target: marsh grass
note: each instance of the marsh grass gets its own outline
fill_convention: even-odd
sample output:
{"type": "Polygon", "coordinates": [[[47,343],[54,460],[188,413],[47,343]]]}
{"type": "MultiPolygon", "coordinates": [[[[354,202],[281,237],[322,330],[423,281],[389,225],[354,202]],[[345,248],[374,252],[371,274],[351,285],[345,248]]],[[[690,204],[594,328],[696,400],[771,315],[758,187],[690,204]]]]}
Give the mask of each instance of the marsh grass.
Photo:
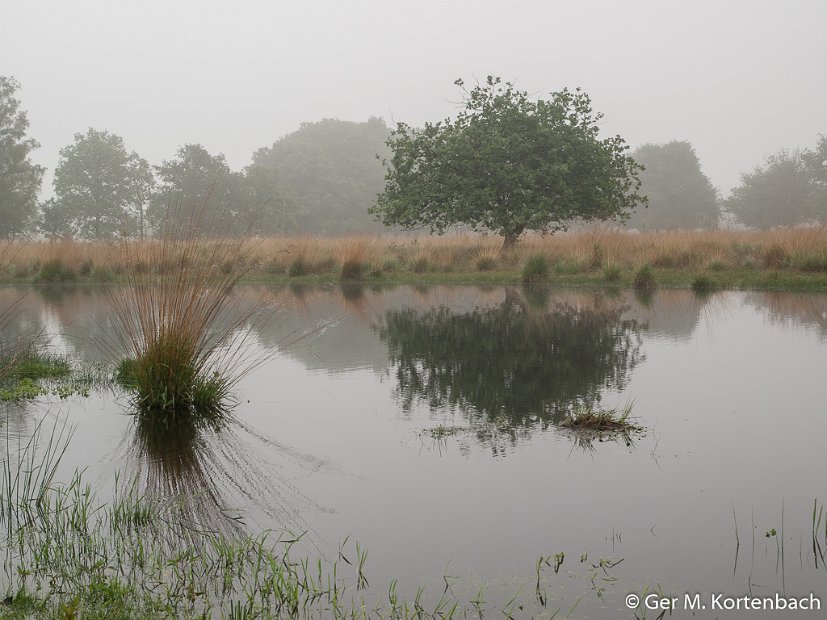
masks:
{"type": "MultiPolygon", "coordinates": [[[[263,279],[302,278],[338,278],[348,260],[361,263],[364,274],[376,270],[401,276],[426,277],[433,273],[472,274],[485,278],[501,271],[500,278],[517,279],[522,266],[532,254],[545,254],[561,275],[588,279],[608,266],[617,265],[625,272],[633,273],[646,264],[656,267],[660,273],[709,270],[735,274],[747,270],[779,272],[791,280],[800,275],[820,283],[827,268],[827,227],[819,227],[757,231],[667,231],[637,234],[609,228],[586,228],[548,236],[528,235],[508,254],[501,254],[501,239],[492,235],[458,234],[441,237],[427,236],[292,237],[248,238],[241,242],[251,265],[244,277],[263,279]]],[[[58,260],[63,269],[78,275],[78,280],[97,282],[96,273],[104,266],[119,280],[135,266],[130,264],[133,253],[103,243],[61,240],[49,242],[0,243],[0,254],[9,247],[14,250],[0,277],[9,280],[33,280],[49,261],[58,260]]],[[[131,246],[157,246],[158,239],[133,240],[131,246]]],[[[175,269],[175,262],[169,262],[156,268],[175,269]]],[[[217,226],[212,232],[214,240],[221,234],[222,228],[217,226]]],[[[239,238],[227,235],[226,239],[235,242],[239,238]]],[[[231,262],[223,268],[234,270],[231,262]]]]}
{"type": "Polygon", "coordinates": [[[521,275],[522,283],[530,285],[536,285],[548,279],[550,272],[550,267],[547,255],[537,253],[528,257],[522,269],[521,275]]]}
{"type": "Polygon", "coordinates": [[[631,414],[633,407],[633,402],[621,407],[603,410],[585,404],[575,405],[566,415],[560,423],[560,427],[580,432],[604,434],[635,433],[643,432],[645,428],[632,421],[631,414]]]}
{"type": "Polygon", "coordinates": [[[191,415],[214,417],[232,404],[230,397],[234,384],[255,366],[256,361],[245,359],[250,321],[263,317],[261,303],[244,306],[232,293],[234,287],[252,268],[242,237],[213,236],[224,224],[209,216],[206,199],[199,209],[183,209],[179,206],[169,208],[159,239],[151,243],[124,241],[117,250],[119,255],[128,257],[124,271],[125,285],[107,291],[113,310],[115,336],[128,356],[118,366],[116,378],[121,385],[132,392],[138,411],[143,414],[158,415],[165,419],[191,415]]]}

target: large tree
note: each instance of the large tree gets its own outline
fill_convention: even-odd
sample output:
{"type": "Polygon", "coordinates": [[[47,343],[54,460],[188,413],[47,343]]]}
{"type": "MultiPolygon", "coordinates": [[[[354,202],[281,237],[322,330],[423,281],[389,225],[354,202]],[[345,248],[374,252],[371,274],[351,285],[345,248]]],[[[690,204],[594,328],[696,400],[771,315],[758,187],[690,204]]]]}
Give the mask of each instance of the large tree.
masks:
{"type": "Polygon", "coordinates": [[[26,230],[37,209],[37,198],[44,171],[43,167],[33,164],[30,159],[30,152],[40,146],[35,139],[25,138],[29,123],[26,112],[20,109],[20,101],[13,95],[19,87],[18,81],[10,77],[0,76],[0,238],[13,238],[26,230]]]}
{"type": "Polygon", "coordinates": [[[439,233],[456,224],[493,231],[504,237],[504,249],[513,246],[525,230],[548,232],[565,229],[572,220],[602,220],[623,217],[645,198],[638,194],[640,166],[626,154],[628,147],[620,136],[600,139],[598,124],[603,115],[593,112],[589,97],[581,90],[552,92],[547,100],[537,100],[490,75],[485,83],[465,92],[462,79],[455,82],[465,93],[465,107],[454,120],[426,124],[419,130],[400,122],[387,142],[393,153],[386,173],[386,187],[372,211],[386,224],[412,228],[426,226],[439,233]]]}
{"type": "Polygon", "coordinates": [[[724,204],[726,210],[731,213],[742,223],[750,227],[763,228],[778,226],[794,226],[820,220],[827,221],[827,212],[818,213],[814,208],[817,186],[814,178],[813,153],[809,151],[784,149],[766,158],[764,165],[756,168],[752,173],[741,174],[741,185],[733,189],[729,197],[724,204]]]}
{"type": "Polygon", "coordinates": [[[213,155],[200,144],[187,144],[178,149],[174,159],[164,161],[156,170],[160,184],[150,212],[151,219],[157,228],[170,207],[176,207],[176,211],[188,217],[193,216],[204,218],[206,224],[222,226],[222,233],[231,232],[233,228],[243,232],[249,227],[250,200],[241,174],[230,169],[223,154],[213,155]]]}
{"type": "Polygon", "coordinates": [[[641,191],[648,199],[648,208],[638,207],[626,223],[628,227],[640,230],[716,228],[720,212],[718,194],[706,175],[702,172],[698,158],[689,142],[683,141],[674,141],[664,144],[646,144],[636,149],[632,154],[633,159],[645,167],[640,175],[641,191]]]}
{"type": "Polygon", "coordinates": [[[115,134],[90,128],[85,134],[75,134],[73,143],[61,149],[59,161],[55,171],[54,187],[59,209],[63,212],[64,217],[71,217],[79,234],[88,238],[109,238],[134,232],[136,202],[134,172],[142,160],[134,153],[127,152],[122,138],[115,134]]]}
{"type": "Polygon", "coordinates": [[[298,130],[279,139],[272,146],[260,149],[255,153],[246,173],[262,200],[271,200],[274,233],[281,227],[290,232],[324,233],[377,231],[382,229],[367,212],[384,186],[384,172],[380,159],[390,155],[386,143],[391,132],[382,119],[375,117],[361,123],[331,119],[303,124],[298,130]]]}

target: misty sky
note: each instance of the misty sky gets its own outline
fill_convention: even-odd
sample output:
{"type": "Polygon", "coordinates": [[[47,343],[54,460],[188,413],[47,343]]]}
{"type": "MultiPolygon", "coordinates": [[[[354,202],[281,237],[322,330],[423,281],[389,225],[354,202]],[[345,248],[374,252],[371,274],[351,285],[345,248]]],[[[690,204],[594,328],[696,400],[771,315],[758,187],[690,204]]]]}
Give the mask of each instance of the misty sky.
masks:
{"type": "Polygon", "coordinates": [[[416,125],[455,115],[460,97],[453,80],[499,75],[533,94],[580,86],[591,95],[595,109],[605,114],[603,131],[622,135],[630,145],[684,139],[693,143],[705,171],[724,194],[767,155],[783,147],[813,147],[819,133],[827,133],[827,0],[582,1],[322,1],[268,2],[261,0],[72,1],[0,0],[0,75],[15,76],[23,85],[17,94],[30,117],[30,136],[42,142],[33,159],[50,169],[43,191],[51,194],[50,182],[60,149],[91,126],[121,134],[127,146],[154,164],[173,157],[180,144],[199,141],[213,153],[223,152],[234,169],[248,165],[253,151],[298,128],[300,123],[330,117],[362,122],[372,115],[416,125]]]}

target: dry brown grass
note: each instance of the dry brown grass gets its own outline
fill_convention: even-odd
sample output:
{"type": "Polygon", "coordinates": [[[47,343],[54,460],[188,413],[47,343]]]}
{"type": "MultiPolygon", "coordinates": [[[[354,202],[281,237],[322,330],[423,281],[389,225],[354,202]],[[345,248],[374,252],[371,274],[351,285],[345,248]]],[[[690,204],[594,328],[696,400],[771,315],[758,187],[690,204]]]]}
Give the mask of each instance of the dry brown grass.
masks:
{"type": "MultiPolygon", "coordinates": [[[[340,238],[296,237],[253,239],[244,242],[244,254],[252,263],[251,274],[287,276],[321,274],[341,274],[344,267],[358,265],[362,274],[385,272],[439,273],[518,270],[529,255],[545,254],[558,271],[577,272],[616,266],[625,270],[634,270],[647,263],[657,268],[694,269],[799,269],[803,271],[827,271],[827,229],[820,227],[761,231],[683,231],[636,234],[610,229],[597,229],[549,236],[531,235],[524,238],[513,253],[503,255],[500,250],[502,243],[500,237],[487,235],[344,237],[340,238]]],[[[17,244],[4,274],[5,279],[35,277],[43,264],[56,259],[82,278],[105,267],[115,275],[126,272],[128,260],[117,248],[100,243],[61,241],[17,244]]],[[[149,250],[155,241],[145,241],[149,250]]],[[[9,248],[0,243],[0,253],[9,248]]]]}

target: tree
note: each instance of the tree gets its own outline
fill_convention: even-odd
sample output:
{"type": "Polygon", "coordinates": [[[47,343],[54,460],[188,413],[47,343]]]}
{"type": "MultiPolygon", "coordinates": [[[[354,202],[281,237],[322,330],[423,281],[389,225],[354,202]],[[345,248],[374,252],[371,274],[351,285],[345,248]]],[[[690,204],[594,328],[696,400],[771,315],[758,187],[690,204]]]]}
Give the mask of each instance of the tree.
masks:
{"type": "MultiPolygon", "coordinates": [[[[783,149],[777,153],[767,157],[763,167],[757,167],[753,172],[741,175],[741,185],[733,189],[729,197],[725,202],[725,209],[734,215],[741,222],[747,226],[761,228],[777,226],[792,226],[808,223],[820,218],[813,208],[817,195],[817,186],[813,177],[813,153],[809,151],[783,149]]],[[[824,212],[820,215],[824,222],[824,212]]]]}
{"type": "Polygon", "coordinates": [[[61,149],[59,161],[55,171],[54,186],[57,201],[64,214],[72,217],[78,233],[85,237],[97,239],[132,233],[135,222],[133,209],[135,204],[132,160],[139,159],[135,153],[128,153],[120,136],[106,131],[100,131],[90,128],[86,134],[75,134],[73,143],[61,149]]]}
{"type": "Polygon", "coordinates": [[[64,237],[71,237],[76,232],[74,229],[74,217],[56,198],[51,198],[42,202],[39,207],[40,213],[37,226],[37,230],[48,239],[58,239],[64,237]]]}
{"type": "MultiPolygon", "coordinates": [[[[175,159],[164,161],[156,170],[160,183],[151,207],[150,216],[156,229],[170,206],[178,206],[183,215],[197,213],[206,208],[202,216],[214,222],[217,216],[221,219],[222,227],[234,224],[231,228],[246,229],[249,216],[249,199],[242,175],[231,170],[223,154],[212,155],[201,144],[187,144],[178,149],[175,159]]],[[[230,232],[229,227],[220,232],[230,232]]]]}
{"type": "MultiPolygon", "coordinates": [[[[593,112],[589,97],[580,90],[553,92],[548,100],[531,100],[526,92],[515,90],[513,86],[489,75],[485,84],[465,93],[465,109],[452,119],[415,129],[399,122],[387,143],[393,153],[385,176],[386,186],[372,212],[387,225],[398,224],[406,228],[425,226],[438,233],[455,224],[493,231],[504,237],[503,249],[511,248],[525,230],[548,232],[564,229],[572,219],[589,220],[622,219],[633,206],[646,200],[638,194],[640,165],[624,153],[629,149],[620,135],[600,140],[598,124],[603,115],[593,112]]],[[[462,79],[455,82],[464,91],[462,79]]]]}
{"type": "Polygon", "coordinates": [[[20,84],[13,78],[0,76],[0,238],[13,238],[26,230],[37,209],[37,198],[45,168],[32,163],[29,157],[31,152],[40,146],[36,140],[25,137],[29,124],[26,112],[20,109],[20,101],[13,96],[20,84]]]}
{"type": "Polygon", "coordinates": [[[147,231],[147,210],[150,205],[155,189],[156,183],[152,166],[145,160],[133,152],[130,156],[127,163],[129,182],[129,192],[131,210],[135,214],[139,237],[143,239],[147,231]]]}
{"type": "MultiPolygon", "coordinates": [[[[330,119],[302,124],[300,129],[279,139],[270,147],[260,149],[254,154],[252,163],[247,170],[248,177],[261,181],[264,171],[271,171],[269,195],[273,197],[274,219],[276,226],[284,222],[290,232],[361,232],[382,230],[368,212],[384,186],[384,174],[381,159],[390,155],[386,143],[391,131],[382,119],[373,117],[361,123],[330,119]],[[284,214],[289,206],[290,214],[284,214]]],[[[267,186],[257,183],[258,192],[267,190],[267,186]]]]}
{"type": "Polygon", "coordinates": [[[811,180],[811,193],[808,202],[808,210],[814,220],[823,224],[827,222],[827,136],[822,135],[815,150],[806,152],[804,156],[811,180]]]}
{"type": "Polygon", "coordinates": [[[665,144],[646,144],[636,149],[632,154],[633,159],[645,167],[640,175],[641,191],[648,199],[648,208],[637,208],[626,223],[628,227],[640,230],[715,228],[719,217],[719,202],[717,192],[706,175],[702,172],[698,158],[689,142],[683,141],[673,141],[665,144]]]}

